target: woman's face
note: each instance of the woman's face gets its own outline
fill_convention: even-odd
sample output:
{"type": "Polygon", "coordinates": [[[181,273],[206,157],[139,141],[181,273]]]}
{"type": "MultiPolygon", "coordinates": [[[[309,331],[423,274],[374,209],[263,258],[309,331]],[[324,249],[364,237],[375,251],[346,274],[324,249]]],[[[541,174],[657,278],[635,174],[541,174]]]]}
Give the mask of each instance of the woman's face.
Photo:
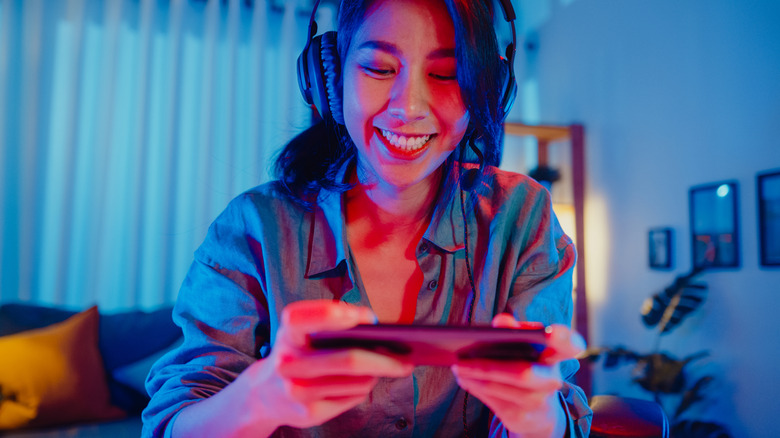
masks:
{"type": "Polygon", "coordinates": [[[354,35],[343,66],[343,111],[346,127],[358,150],[361,183],[387,185],[400,189],[410,187],[423,181],[431,182],[436,170],[457,146],[466,131],[469,117],[463,102],[456,74],[455,37],[453,23],[442,0],[378,0],[368,8],[364,20],[354,35]]]}

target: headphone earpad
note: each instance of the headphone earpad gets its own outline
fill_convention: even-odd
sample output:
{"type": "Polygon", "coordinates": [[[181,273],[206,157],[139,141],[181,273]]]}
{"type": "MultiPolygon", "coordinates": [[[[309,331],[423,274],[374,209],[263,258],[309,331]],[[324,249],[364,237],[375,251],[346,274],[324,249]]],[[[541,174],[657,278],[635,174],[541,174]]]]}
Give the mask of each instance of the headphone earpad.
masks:
{"type": "Polygon", "coordinates": [[[338,55],[336,43],[336,32],[331,31],[313,38],[298,58],[298,83],[305,102],[314,106],[323,120],[334,119],[337,123],[344,124],[340,94],[338,85],[340,72],[340,59],[338,55]]]}
{"type": "Polygon", "coordinates": [[[500,70],[504,93],[503,93],[501,102],[502,120],[506,119],[507,116],[511,110],[517,94],[517,84],[512,71],[511,70],[513,66],[511,64],[506,58],[501,57],[500,62],[501,65],[500,70]]]}
{"type": "Polygon", "coordinates": [[[320,51],[321,69],[323,77],[322,83],[325,85],[325,100],[329,108],[329,111],[334,121],[340,124],[344,124],[342,109],[341,91],[339,86],[340,74],[340,59],[337,48],[337,36],[336,32],[331,31],[323,34],[320,44],[320,51]]]}

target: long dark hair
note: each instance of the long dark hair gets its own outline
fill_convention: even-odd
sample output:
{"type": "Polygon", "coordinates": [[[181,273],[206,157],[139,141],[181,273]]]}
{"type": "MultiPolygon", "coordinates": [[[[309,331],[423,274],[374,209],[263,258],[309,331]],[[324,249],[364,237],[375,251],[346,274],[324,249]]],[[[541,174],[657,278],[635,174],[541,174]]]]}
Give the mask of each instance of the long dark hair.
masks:
{"type": "MultiPolygon", "coordinates": [[[[457,75],[462,97],[470,118],[467,131],[455,152],[445,161],[443,175],[450,176],[457,156],[473,157],[468,150],[468,141],[474,142],[484,155],[484,164],[496,166],[500,163],[503,110],[500,105],[504,72],[500,61],[497,41],[493,24],[493,0],[444,0],[454,25],[456,45],[457,75]]],[[[277,157],[274,170],[277,177],[295,200],[308,208],[312,205],[320,189],[325,189],[343,192],[351,186],[338,179],[340,169],[356,162],[357,150],[345,127],[330,119],[316,123],[289,142],[277,157]]],[[[343,65],[353,37],[362,22],[368,7],[374,0],[342,1],[338,13],[337,43],[338,51],[343,65]]],[[[342,81],[339,77],[337,87],[341,96],[342,81]]],[[[482,166],[482,173],[490,172],[487,166],[482,166]]],[[[447,184],[443,186],[455,188],[456,184],[447,184]]],[[[450,198],[442,195],[441,200],[450,198]]]]}

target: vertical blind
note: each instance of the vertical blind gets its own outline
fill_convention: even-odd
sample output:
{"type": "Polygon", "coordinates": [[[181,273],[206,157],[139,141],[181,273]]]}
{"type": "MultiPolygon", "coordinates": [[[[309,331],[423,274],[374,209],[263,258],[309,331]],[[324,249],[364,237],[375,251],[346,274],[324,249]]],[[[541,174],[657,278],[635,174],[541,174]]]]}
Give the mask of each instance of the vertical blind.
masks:
{"type": "MultiPolygon", "coordinates": [[[[295,61],[306,40],[309,0],[277,4],[270,1],[116,0],[0,0],[0,257],[0,302],[17,301],[76,307],[98,304],[102,310],[156,306],[173,302],[196,249],[214,218],[235,195],[267,180],[274,155],[283,144],[310,123],[310,113],[298,94],[295,61]]],[[[319,22],[332,27],[333,12],[325,4],[319,22]]]]}

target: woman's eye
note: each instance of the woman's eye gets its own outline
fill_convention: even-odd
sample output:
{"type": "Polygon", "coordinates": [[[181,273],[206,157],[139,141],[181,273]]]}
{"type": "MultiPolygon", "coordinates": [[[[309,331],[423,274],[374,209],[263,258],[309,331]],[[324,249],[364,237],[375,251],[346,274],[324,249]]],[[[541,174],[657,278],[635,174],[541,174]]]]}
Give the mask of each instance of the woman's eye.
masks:
{"type": "Polygon", "coordinates": [[[454,74],[441,74],[431,73],[432,77],[438,80],[446,81],[450,81],[457,80],[457,76],[454,74]]]}
{"type": "Polygon", "coordinates": [[[392,74],[394,70],[388,69],[376,68],[365,66],[363,66],[362,69],[371,76],[376,77],[386,77],[392,74]]]}

